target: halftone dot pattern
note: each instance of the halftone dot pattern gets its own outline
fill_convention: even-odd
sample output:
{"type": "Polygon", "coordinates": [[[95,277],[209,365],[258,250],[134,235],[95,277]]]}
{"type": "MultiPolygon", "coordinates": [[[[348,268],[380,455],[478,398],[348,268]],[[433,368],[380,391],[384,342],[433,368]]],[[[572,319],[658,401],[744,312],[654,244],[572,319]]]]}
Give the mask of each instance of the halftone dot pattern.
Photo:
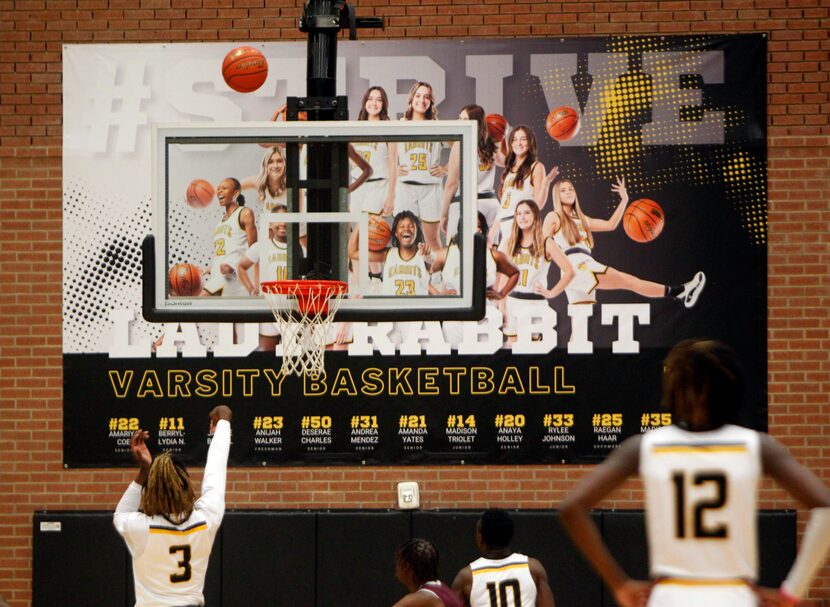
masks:
{"type": "MultiPolygon", "coordinates": [[[[589,150],[595,162],[593,180],[609,180],[619,175],[626,175],[630,192],[656,190],[668,185],[723,183],[726,197],[740,216],[741,222],[754,244],[766,243],[766,170],[763,162],[737,151],[742,142],[733,141],[720,145],[695,146],[688,132],[670,122],[660,127],[665,131],[652,133],[660,139],[673,141],[671,166],[660,166],[659,159],[656,163],[654,146],[645,146],[642,133],[645,123],[657,128],[651,121],[651,108],[661,101],[679,109],[681,120],[697,120],[699,129],[719,128],[700,121],[704,113],[701,107],[700,77],[693,74],[697,68],[690,63],[687,76],[680,75],[678,83],[661,76],[685,71],[675,63],[685,55],[676,52],[676,41],[663,38],[615,38],[610,41],[611,60],[605,68],[612,73],[621,73],[614,85],[604,89],[602,99],[603,120],[597,120],[601,130],[589,150]],[[642,53],[650,53],[648,74],[642,70],[642,53]]],[[[723,127],[729,129],[744,124],[747,118],[741,110],[733,107],[710,108],[723,113],[723,127]]],[[[687,53],[706,49],[705,40],[691,39],[683,50],[687,53]]],[[[594,74],[595,81],[607,75],[594,74]]],[[[570,79],[566,78],[563,85],[569,84],[570,79]]]]}
{"type": "Polygon", "coordinates": [[[67,183],[64,192],[64,233],[73,237],[64,239],[63,250],[63,330],[64,352],[108,352],[112,336],[110,312],[116,309],[135,309],[137,318],[132,326],[134,338],[151,337],[151,326],[140,316],[141,300],[141,241],[150,231],[150,199],[134,201],[104,199],[92,188],[78,180],[67,183]]]}
{"type": "MultiPolygon", "coordinates": [[[[67,183],[64,192],[64,233],[73,237],[64,239],[63,250],[63,331],[64,353],[108,352],[111,344],[112,332],[111,310],[127,309],[135,311],[135,319],[131,324],[130,338],[133,343],[146,339],[155,340],[163,330],[159,324],[146,322],[141,313],[141,281],[142,263],[141,244],[145,236],[151,232],[151,205],[148,197],[141,200],[104,199],[95,190],[79,180],[67,183]]],[[[199,323],[198,328],[201,341],[208,347],[215,345],[217,332],[215,323],[199,323]]],[[[183,234],[182,243],[195,236],[186,220],[174,213],[169,229],[183,234]]],[[[217,212],[216,206],[205,209],[191,209],[181,200],[182,214],[211,215],[209,208],[217,212]]],[[[209,237],[217,219],[201,218],[208,226],[206,233],[209,237]]],[[[186,248],[171,254],[184,262],[186,248]]],[[[205,266],[209,261],[209,249],[206,258],[194,262],[205,266]]]]}

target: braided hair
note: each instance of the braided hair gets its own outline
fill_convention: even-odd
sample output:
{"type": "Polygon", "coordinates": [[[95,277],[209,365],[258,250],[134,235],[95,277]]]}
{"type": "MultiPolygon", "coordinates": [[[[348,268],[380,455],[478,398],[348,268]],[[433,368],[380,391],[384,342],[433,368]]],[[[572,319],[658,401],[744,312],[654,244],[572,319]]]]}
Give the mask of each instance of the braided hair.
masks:
{"type": "Polygon", "coordinates": [[[162,516],[174,524],[179,524],[187,520],[193,511],[196,500],[192,482],[188,473],[183,464],[170,453],[164,453],[157,456],[151,465],[148,476],[147,483],[142,493],[141,504],[142,511],[148,516],[162,516]]]}
{"type": "Polygon", "coordinates": [[[394,563],[403,565],[412,572],[414,580],[418,585],[438,579],[438,568],[439,556],[437,548],[430,540],[419,538],[413,538],[402,545],[396,550],[394,563]]]}

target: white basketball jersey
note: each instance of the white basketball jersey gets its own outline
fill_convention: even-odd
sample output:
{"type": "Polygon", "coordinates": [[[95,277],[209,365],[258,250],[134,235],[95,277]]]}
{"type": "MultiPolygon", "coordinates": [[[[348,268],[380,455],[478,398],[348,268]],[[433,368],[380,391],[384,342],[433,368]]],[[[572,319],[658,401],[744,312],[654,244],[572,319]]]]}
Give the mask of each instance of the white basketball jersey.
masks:
{"type": "Polygon", "coordinates": [[[248,249],[246,255],[251,261],[255,263],[259,262],[260,266],[259,270],[260,282],[283,280],[288,278],[287,268],[288,250],[288,244],[271,239],[265,241],[259,240],[248,249]]]}
{"type": "Polygon", "coordinates": [[[451,244],[447,247],[446,258],[442,272],[444,284],[445,288],[454,290],[456,293],[460,293],[461,285],[461,273],[460,252],[457,244],[451,244]]]}
{"type": "Polygon", "coordinates": [[[422,184],[433,184],[440,183],[441,178],[432,176],[429,170],[431,166],[440,163],[441,151],[444,146],[443,142],[431,141],[419,141],[417,142],[405,142],[399,145],[399,152],[398,163],[408,168],[408,175],[400,176],[400,180],[422,184]]]}
{"type": "MultiPolygon", "coordinates": [[[[550,262],[545,257],[543,251],[537,256],[532,254],[530,248],[520,247],[517,253],[511,256],[512,262],[516,265],[519,270],[519,279],[511,294],[515,294],[524,293],[529,294],[534,293],[533,288],[534,283],[538,282],[543,286],[547,287],[547,278],[550,262]]],[[[503,241],[505,246],[508,241],[503,241]]],[[[501,251],[507,253],[503,248],[501,251]]]]}
{"type": "Polygon", "coordinates": [[[587,232],[578,216],[572,218],[575,223],[579,234],[579,241],[574,244],[570,244],[565,235],[561,220],[559,228],[553,237],[556,244],[564,251],[576,247],[584,249],[589,254],[591,253],[592,249],[589,243],[587,232]]]}
{"type": "Polygon", "coordinates": [[[508,173],[505,178],[502,189],[502,194],[500,199],[501,207],[498,214],[499,219],[513,217],[515,213],[515,209],[520,201],[533,198],[532,169],[520,187],[514,187],[514,183],[516,174],[512,172],[508,173]]]}
{"type": "Polygon", "coordinates": [[[495,177],[496,171],[496,166],[494,162],[487,164],[485,164],[479,159],[477,177],[477,193],[490,193],[494,192],[495,177]]]}
{"type": "Polygon", "coordinates": [[[529,570],[528,557],[522,554],[515,553],[505,558],[497,560],[480,558],[470,564],[473,580],[470,595],[470,607],[534,607],[536,603],[537,591],[535,583],[529,570]]]}
{"type": "Polygon", "coordinates": [[[639,472],[645,483],[647,512],[646,517],[652,577],[720,579],[743,578],[754,581],[758,575],[757,544],[756,494],[762,470],[758,432],[727,424],[717,430],[702,432],[688,432],[676,426],[668,426],[646,433],[641,442],[639,472]]]}
{"type": "Polygon", "coordinates": [[[263,207],[264,211],[271,212],[280,206],[287,207],[288,203],[287,196],[287,190],[284,190],[280,193],[276,195],[271,194],[267,187],[264,192],[265,198],[263,207]]]}
{"type": "MultiPolygon", "coordinates": [[[[387,142],[358,142],[351,144],[356,152],[368,162],[372,169],[372,173],[370,179],[374,180],[379,179],[387,179],[389,176],[389,150],[387,142]]],[[[355,179],[361,176],[362,172],[358,167],[354,167],[350,176],[355,179]]]]}
{"type": "Polygon", "coordinates": [[[409,260],[401,258],[399,248],[389,248],[383,270],[383,286],[381,291],[383,295],[412,296],[423,296],[429,294],[428,285],[430,277],[421,254],[417,252],[409,260]]]}
{"type": "Polygon", "coordinates": [[[231,439],[230,423],[220,419],[210,446],[202,484],[202,495],[197,501],[193,512],[186,522],[175,525],[162,516],[149,517],[139,511],[142,487],[133,481],[119,502],[114,517],[115,527],[124,539],[132,556],[136,599],[136,607],[179,607],[183,605],[203,604],[203,589],[212,545],[223,518],[227,460],[231,439]]]}
{"type": "Polygon", "coordinates": [[[213,237],[214,257],[212,267],[212,274],[217,275],[221,273],[220,264],[228,264],[235,268],[238,262],[248,247],[247,234],[241,223],[241,215],[244,207],[240,206],[227,218],[220,221],[214,231],[213,237]]]}

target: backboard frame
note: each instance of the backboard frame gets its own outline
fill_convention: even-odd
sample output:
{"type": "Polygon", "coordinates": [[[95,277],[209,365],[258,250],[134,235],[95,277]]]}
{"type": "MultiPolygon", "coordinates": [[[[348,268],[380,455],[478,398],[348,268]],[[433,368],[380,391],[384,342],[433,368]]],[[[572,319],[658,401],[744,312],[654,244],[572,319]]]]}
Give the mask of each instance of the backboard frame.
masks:
{"type": "MultiPolygon", "coordinates": [[[[485,300],[485,239],[476,234],[477,124],[473,121],[388,121],[373,123],[368,121],[219,123],[154,125],[152,130],[153,206],[153,231],[142,244],[143,316],[151,322],[266,322],[274,319],[262,296],[238,297],[180,297],[168,293],[167,272],[170,266],[170,205],[180,204],[182,188],[171,183],[171,164],[177,163],[175,147],[194,152],[221,147],[234,150],[233,146],[254,146],[261,151],[267,144],[354,141],[407,141],[430,140],[461,143],[461,218],[459,232],[461,267],[460,294],[453,296],[377,296],[345,299],[336,318],[343,321],[474,320],[483,317],[485,300]]],[[[331,212],[303,213],[293,209],[279,215],[287,223],[336,223],[341,225],[357,224],[363,235],[368,231],[368,213],[342,207],[348,202],[344,187],[337,203],[340,207],[331,212]]],[[[360,259],[360,272],[366,269],[365,261],[360,259]]],[[[366,251],[365,239],[361,239],[361,248],[366,251]]],[[[258,217],[271,217],[264,210],[258,217]]]]}

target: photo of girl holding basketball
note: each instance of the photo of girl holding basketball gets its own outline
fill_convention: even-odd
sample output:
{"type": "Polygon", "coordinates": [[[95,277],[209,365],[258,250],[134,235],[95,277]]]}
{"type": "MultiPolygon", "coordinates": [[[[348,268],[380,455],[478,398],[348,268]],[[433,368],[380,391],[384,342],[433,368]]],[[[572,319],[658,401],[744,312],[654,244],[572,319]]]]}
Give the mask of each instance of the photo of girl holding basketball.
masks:
{"type": "Polygon", "coordinates": [[[257,241],[257,229],[254,215],[251,209],[244,207],[245,199],[241,192],[241,183],[235,178],[230,177],[221,181],[215,191],[220,206],[223,210],[223,216],[213,232],[213,246],[214,256],[211,266],[204,269],[203,273],[208,274],[202,293],[203,296],[244,296],[249,294],[244,285],[238,278],[236,272],[237,264],[247,249],[257,241]]]}
{"type": "MultiPolygon", "coordinates": [[[[409,211],[419,217],[423,225],[423,230],[426,243],[434,250],[438,250],[441,246],[439,238],[439,224],[441,212],[442,178],[447,172],[446,167],[440,163],[441,153],[446,144],[437,141],[400,142],[398,152],[398,181],[394,209],[396,217],[401,211],[409,211]]],[[[407,108],[402,119],[416,121],[437,119],[438,111],[434,104],[433,87],[427,82],[416,82],[410,89],[407,104],[407,108]]]]}
{"type": "MultiPolygon", "coordinates": [[[[389,142],[354,142],[351,147],[371,166],[372,174],[363,185],[352,191],[350,198],[350,208],[391,217],[394,208],[395,194],[397,182],[397,142],[389,142]]],[[[374,86],[368,89],[364,95],[357,121],[389,121],[388,110],[389,105],[387,93],[382,87],[374,86]]],[[[353,176],[357,179],[359,174],[353,176]]]]}
{"type": "Polygon", "coordinates": [[[565,290],[574,277],[574,272],[566,256],[553,240],[543,236],[540,208],[532,198],[519,201],[515,208],[515,219],[512,223],[510,235],[499,245],[499,250],[505,254],[519,270],[519,278],[515,287],[505,299],[505,324],[504,333],[509,344],[514,341],[518,333],[518,320],[532,316],[535,308],[547,307],[548,303],[543,295],[537,292],[534,287],[537,283],[546,284],[550,263],[554,262],[560,268],[560,278],[550,291],[550,297],[554,297],[565,290]]]}
{"type": "Polygon", "coordinates": [[[513,225],[514,212],[518,202],[527,199],[535,201],[539,210],[543,208],[546,202],[550,186],[559,173],[558,166],[554,166],[546,175],[546,168],[537,158],[537,146],[535,134],[529,127],[522,125],[514,128],[508,137],[508,149],[505,165],[506,169],[502,174],[499,189],[499,198],[500,206],[498,215],[499,223],[492,228],[494,242],[498,243],[509,236],[513,225]]]}
{"type": "MultiPolygon", "coordinates": [[[[610,189],[621,197],[619,204],[609,219],[599,219],[587,216],[583,212],[573,183],[569,180],[562,180],[553,185],[553,210],[545,219],[543,230],[546,235],[551,236],[565,255],[576,276],[565,291],[569,303],[596,303],[596,290],[624,290],[631,291],[648,298],[674,298],[682,302],[687,309],[694,306],[705,285],[706,279],[705,274],[699,270],[688,282],[681,285],[665,285],[636,277],[596,261],[591,255],[594,244],[593,232],[611,232],[619,226],[629,199],[624,179],[619,177],[610,189]]],[[[550,299],[559,294],[544,287],[542,283],[534,291],[550,299]]]]}
{"type": "MultiPolygon", "coordinates": [[[[494,189],[496,166],[504,167],[505,159],[504,152],[491,136],[485,120],[485,112],[481,106],[473,104],[464,107],[459,114],[460,120],[475,120],[477,124],[478,163],[477,180],[477,211],[483,213],[488,225],[493,225],[498,215],[499,201],[494,189]]],[[[450,240],[458,230],[458,224],[460,217],[460,197],[456,194],[460,183],[461,150],[458,143],[453,143],[448,164],[448,171],[442,197],[441,214],[441,228],[450,240]]]]}
{"type": "MultiPolygon", "coordinates": [[[[381,295],[422,296],[439,293],[430,283],[430,275],[435,257],[430,247],[425,241],[421,223],[415,214],[409,211],[403,211],[395,216],[392,227],[392,236],[389,248],[381,251],[368,250],[369,262],[383,262],[381,295]]],[[[359,231],[356,226],[349,240],[348,251],[349,260],[357,261],[359,256],[358,247],[359,231]]]]}

